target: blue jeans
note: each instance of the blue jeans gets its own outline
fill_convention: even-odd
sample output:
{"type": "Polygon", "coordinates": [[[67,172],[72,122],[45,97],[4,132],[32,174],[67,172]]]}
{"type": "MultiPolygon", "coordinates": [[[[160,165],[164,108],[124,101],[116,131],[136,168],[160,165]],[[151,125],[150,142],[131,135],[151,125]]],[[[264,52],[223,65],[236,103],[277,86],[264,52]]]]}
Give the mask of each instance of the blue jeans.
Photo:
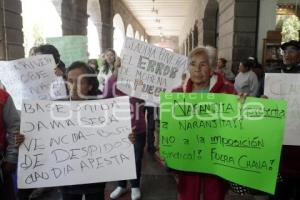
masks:
{"type": "Polygon", "coordinates": [[[157,110],[157,108],[153,107],[148,107],[148,106],[144,108],[147,112],[146,117],[147,115],[147,150],[150,151],[154,151],[155,149],[154,144],[155,138],[154,134],[155,130],[155,117],[157,110]]]}
{"type": "MultiPolygon", "coordinates": [[[[143,154],[145,145],[146,139],[145,133],[137,133],[136,136],[136,140],[134,145],[135,159],[136,165],[136,169],[137,179],[130,180],[131,187],[133,188],[140,187],[140,183],[141,171],[143,154]]],[[[126,188],[127,182],[126,180],[122,181],[119,181],[118,184],[121,187],[126,188]]]]}

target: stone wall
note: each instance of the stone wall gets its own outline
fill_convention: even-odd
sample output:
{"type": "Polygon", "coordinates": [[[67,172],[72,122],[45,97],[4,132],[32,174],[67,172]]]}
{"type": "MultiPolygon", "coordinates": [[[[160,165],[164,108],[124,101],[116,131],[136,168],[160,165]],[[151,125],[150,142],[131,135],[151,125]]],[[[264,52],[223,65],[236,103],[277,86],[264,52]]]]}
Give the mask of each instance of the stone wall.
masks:
{"type": "Polygon", "coordinates": [[[0,60],[9,60],[16,59],[24,57],[23,37],[22,26],[22,18],[21,16],[22,8],[20,0],[0,0],[0,9],[1,7],[0,14],[0,60]]]}
{"type": "Polygon", "coordinates": [[[181,46],[180,51],[182,54],[186,54],[195,46],[193,41],[195,40],[194,27],[197,26],[198,34],[197,32],[198,45],[209,45],[217,47],[218,51],[218,57],[225,57],[228,61],[228,67],[236,71],[237,68],[240,61],[250,56],[256,56],[257,42],[259,0],[194,0],[189,11],[189,13],[182,29],[183,31],[179,38],[179,46],[181,46]]]}
{"type": "Polygon", "coordinates": [[[259,9],[259,5],[258,7],[259,1],[257,0],[236,0],[235,5],[234,29],[233,42],[233,48],[232,62],[233,70],[237,72],[239,62],[251,56],[256,57],[257,45],[258,19],[259,9]]]}

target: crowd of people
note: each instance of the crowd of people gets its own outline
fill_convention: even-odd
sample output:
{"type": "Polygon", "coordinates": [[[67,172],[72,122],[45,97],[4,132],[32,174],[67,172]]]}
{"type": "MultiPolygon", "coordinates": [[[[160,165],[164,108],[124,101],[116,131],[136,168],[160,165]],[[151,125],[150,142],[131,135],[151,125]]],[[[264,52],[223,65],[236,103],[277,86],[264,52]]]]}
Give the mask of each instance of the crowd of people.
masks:
{"type": "MultiPolygon", "coordinates": [[[[209,47],[198,47],[191,51],[188,57],[188,71],[182,75],[182,82],[172,91],[190,93],[216,93],[237,94],[258,97],[263,96],[264,76],[264,67],[253,57],[249,57],[240,62],[238,74],[234,75],[226,66],[227,62],[225,58],[217,58],[216,49],[209,47]]],[[[67,67],[60,59],[59,51],[53,46],[47,44],[32,48],[30,55],[49,54],[53,55],[56,65],[53,73],[64,78],[67,82],[68,92],[72,100],[88,100],[102,98],[110,98],[127,95],[115,88],[118,78],[118,72],[122,62],[113,49],[106,50],[100,60],[92,59],[88,63],[76,61],[67,67]],[[83,75],[96,75],[88,76],[82,79],[78,78],[83,75]]],[[[35,189],[19,189],[16,196],[13,185],[11,174],[16,171],[17,163],[18,148],[24,140],[24,135],[20,133],[20,117],[9,94],[5,90],[5,88],[0,88],[0,167],[0,198],[12,200],[17,198],[21,200],[28,200],[35,189]]],[[[140,182],[143,156],[145,145],[149,154],[153,154],[160,148],[154,144],[155,123],[159,106],[130,96],[132,118],[131,122],[133,133],[129,133],[130,140],[134,145],[137,178],[129,181],[131,186],[131,200],[141,199],[142,193],[140,189],[140,182]]],[[[226,192],[229,188],[243,195],[248,192],[259,192],[236,184],[232,184],[217,176],[201,173],[186,172],[175,170],[170,170],[177,181],[178,200],[200,200],[200,196],[203,195],[204,200],[224,200],[226,192]],[[236,187],[241,188],[236,191],[236,187]]],[[[300,147],[296,146],[283,146],[277,186],[275,195],[270,195],[270,200],[279,200],[300,199],[300,147]]],[[[59,187],[64,200],[74,200],[81,199],[84,194],[86,200],[99,200],[104,199],[105,182],[81,185],[59,187]]],[[[276,73],[300,73],[300,41],[291,41],[281,45],[283,60],[283,65],[272,70],[276,73]]],[[[110,195],[110,199],[117,199],[127,192],[127,181],[120,180],[117,187],[110,195]]]]}

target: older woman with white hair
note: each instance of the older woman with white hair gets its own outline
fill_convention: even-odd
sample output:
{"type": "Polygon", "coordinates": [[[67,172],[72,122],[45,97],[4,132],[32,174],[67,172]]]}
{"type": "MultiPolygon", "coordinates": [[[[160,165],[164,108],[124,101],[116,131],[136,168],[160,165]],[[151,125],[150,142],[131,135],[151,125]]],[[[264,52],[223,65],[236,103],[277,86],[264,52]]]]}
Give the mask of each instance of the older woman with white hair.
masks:
{"type": "MultiPolygon", "coordinates": [[[[190,78],[185,86],[180,88],[175,89],[174,92],[199,93],[219,93],[236,94],[233,85],[228,81],[220,74],[214,72],[216,57],[215,49],[211,47],[196,47],[189,55],[189,65],[188,69],[190,74],[190,78]]],[[[203,194],[204,200],[223,200],[225,197],[225,190],[224,181],[220,178],[216,176],[200,173],[193,173],[189,172],[177,171],[178,183],[177,188],[178,192],[179,200],[200,200],[201,192],[201,188],[203,188],[203,194]]]]}

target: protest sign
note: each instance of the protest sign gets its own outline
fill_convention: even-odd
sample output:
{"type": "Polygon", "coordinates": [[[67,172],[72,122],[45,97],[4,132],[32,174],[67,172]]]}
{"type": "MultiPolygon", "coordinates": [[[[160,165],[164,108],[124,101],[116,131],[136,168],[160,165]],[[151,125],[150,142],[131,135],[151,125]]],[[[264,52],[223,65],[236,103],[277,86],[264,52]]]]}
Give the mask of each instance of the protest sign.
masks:
{"type": "Polygon", "coordinates": [[[21,121],[21,132],[25,134],[25,142],[20,146],[18,164],[18,188],[33,188],[83,184],[101,182],[131,179],[136,179],[134,150],[132,145],[128,138],[129,133],[131,133],[129,97],[119,97],[112,99],[68,102],[64,101],[33,101],[25,100],[22,106],[21,121]]]}
{"type": "Polygon", "coordinates": [[[295,145],[300,146],[300,131],[299,133],[300,127],[300,74],[292,74],[270,73],[266,73],[265,78],[264,94],[270,98],[279,99],[285,99],[288,103],[287,116],[285,129],[284,140],[284,145],[295,145]]]}
{"type": "Polygon", "coordinates": [[[46,41],[49,44],[51,44],[55,46],[58,50],[60,54],[60,59],[65,63],[67,67],[71,65],[72,63],[76,61],[80,61],[87,62],[88,60],[88,56],[87,37],[85,36],[62,36],[64,37],[59,37],[47,38],[46,41]]]}
{"type": "Polygon", "coordinates": [[[33,56],[29,58],[10,61],[0,61],[0,79],[8,92],[9,92],[13,99],[17,109],[21,110],[22,99],[41,99],[39,100],[66,98],[66,87],[62,78],[55,75],[54,70],[56,66],[54,59],[52,55],[39,55],[37,56],[33,56]]]}
{"type": "Polygon", "coordinates": [[[166,93],[161,95],[160,113],[161,117],[160,128],[160,153],[169,167],[179,170],[194,172],[200,172],[217,175],[227,180],[262,191],[270,193],[274,193],[278,172],[282,142],[286,109],[286,101],[260,99],[248,97],[245,102],[241,104],[237,99],[237,96],[233,95],[202,93],[166,93]]]}
{"type": "Polygon", "coordinates": [[[160,92],[170,91],[176,87],[179,87],[181,83],[181,77],[184,71],[186,71],[187,65],[187,57],[174,53],[163,48],[160,48],[132,38],[126,38],[121,54],[121,67],[119,70],[118,75],[117,88],[128,95],[159,104],[160,92]]]}

